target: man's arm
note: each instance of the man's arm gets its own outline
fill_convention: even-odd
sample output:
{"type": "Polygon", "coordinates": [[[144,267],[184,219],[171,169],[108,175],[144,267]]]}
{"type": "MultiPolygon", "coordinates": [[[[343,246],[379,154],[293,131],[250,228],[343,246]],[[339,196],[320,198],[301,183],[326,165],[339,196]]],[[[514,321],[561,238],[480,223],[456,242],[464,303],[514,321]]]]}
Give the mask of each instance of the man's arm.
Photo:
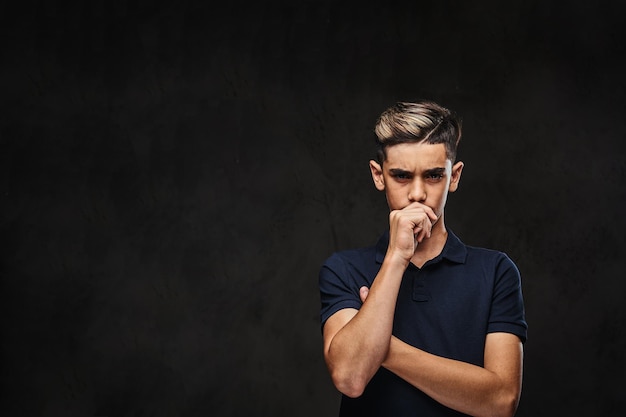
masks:
{"type": "MultiPolygon", "coordinates": [[[[323,329],[324,349],[325,360],[334,384],[339,391],[350,397],[357,397],[361,395],[367,384],[379,368],[388,353],[392,331],[396,300],[405,265],[385,261],[374,282],[367,298],[359,310],[349,308],[340,310],[331,316],[326,322],[323,329]]],[[[360,298],[364,299],[366,295],[362,294],[360,298]]]]}
{"type": "Polygon", "coordinates": [[[409,345],[392,336],[387,356],[381,365],[413,385],[434,399],[450,408],[474,416],[513,416],[517,408],[521,394],[523,353],[522,343],[516,335],[505,333],[492,333],[487,335],[484,356],[484,368],[463,362],[436,356],[409,345]]]}
{"type": "MultiPolygon", "coordinates": [[[[439,402],[460,412],[474,416],[513,416],[518,406],[521,393],[523,364],[523,344],[515,334],[501,333],[489,333],[486,337],[483,367],[434,355],[414,347],[392,336],[387,356],[381,365],[386,368],[439,402]]],[[[366,301],[368,294],[367,288],[363,287],[360,291],[362,301],[366,301]]]]}
{"type": "Polygon", "coordinates": [[[360,309],[347,309],[339,310],[326,321],[323,332],[325,360],[334,384],[340,392],[350,397],[359,397],[386,357],[390,346],[396,302],[402,277],[418,244],[430,236],[433,222],[437,220],[437,216],[429,207],[419,204],[413,204],[402,210],[395,210],[390,213],[390,235],[389,246],[383,263],[367,294],[361,293],[363,303],[360,309]]]}

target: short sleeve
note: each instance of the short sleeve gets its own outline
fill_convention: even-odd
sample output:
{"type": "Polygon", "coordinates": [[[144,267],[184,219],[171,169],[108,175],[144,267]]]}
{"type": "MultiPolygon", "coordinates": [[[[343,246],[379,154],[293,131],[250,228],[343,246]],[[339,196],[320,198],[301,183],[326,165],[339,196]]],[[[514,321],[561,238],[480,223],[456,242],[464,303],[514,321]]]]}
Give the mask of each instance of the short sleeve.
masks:
{"type": "Polygon", "coordinates": [[[349,308],[360,309],[362,303],[359,296],[359,288],[363,285],[368,285],[365,281],[360,283],[355,280],[347,262],[339,254],[333,254],[323,264],[319,272],[319,284],[321,307],[320,319],[322,328],[328,318],[341,309],[349,308]]]}
{"type": "Polygon", "coordinates": [[[525,311],[522,292],[521,281],[521,276],[517,267],[507,255],[502,254],[496,264],[494,288],[491,311],[488,326],[487,333],[502,332],[511,333],[517,335],[524,344],[527,338],[527,323],[525,319],[525,311]]]}

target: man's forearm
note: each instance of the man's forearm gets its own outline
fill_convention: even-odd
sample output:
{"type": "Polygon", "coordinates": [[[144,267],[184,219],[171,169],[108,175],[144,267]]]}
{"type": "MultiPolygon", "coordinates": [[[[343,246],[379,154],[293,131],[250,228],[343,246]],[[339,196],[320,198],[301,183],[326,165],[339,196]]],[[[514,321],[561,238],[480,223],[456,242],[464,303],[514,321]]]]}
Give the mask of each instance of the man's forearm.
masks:
{"type": "Polygon", "coordinates": [[[397,338],[392,336],[387,356],[381,365],[394,373],[437,401],[448,407],[473,416],[513,416],[518,405],[521,388],[521,353],[520,348],[512,345],[506,348],[510,350],[511,363],[506,366],[514,371],[497,372],[475,365],[430,354],[407,344],[397,338]],[[519,368],[519,373],[513,370],[519,368]]]}
{"type": "Polygon", "coordinates": [[[382,362],[387,355],[392,331],[395,308],[399,286],[406,266],[401,263],[389,261],[385,261],[366,297],[365,301],[360,310],[345,323],[341,327],[332,338],[326,352],[326,359],[333,381],[339,390],[348,396],[355,397],[360,395],[369,381],[379,368],[382,362]]]}

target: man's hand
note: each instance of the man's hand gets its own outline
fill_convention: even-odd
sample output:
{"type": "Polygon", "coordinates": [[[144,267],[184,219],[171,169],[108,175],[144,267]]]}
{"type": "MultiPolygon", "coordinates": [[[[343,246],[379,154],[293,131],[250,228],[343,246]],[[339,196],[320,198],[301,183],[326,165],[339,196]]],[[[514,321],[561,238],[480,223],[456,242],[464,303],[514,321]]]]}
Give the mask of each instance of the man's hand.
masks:
{"type": "Polygon", "coordinates": [[[363,303],[364,303],[369,293],[369,288],[366,286],[362,286],[360,289],[360,298],[362,302],[363,303]]]}
{"type": "Polygon", "coordinates": [[[408,263],[413,256],[418,245],[425,239],[430,237],[432,228],[438,218],[434,211],[429,207],[418,202],[414,202],[402,209],[391,211],[389,216],[390,228],[389,253],[393,256],[397,256],[405,262],[408,263]]]}

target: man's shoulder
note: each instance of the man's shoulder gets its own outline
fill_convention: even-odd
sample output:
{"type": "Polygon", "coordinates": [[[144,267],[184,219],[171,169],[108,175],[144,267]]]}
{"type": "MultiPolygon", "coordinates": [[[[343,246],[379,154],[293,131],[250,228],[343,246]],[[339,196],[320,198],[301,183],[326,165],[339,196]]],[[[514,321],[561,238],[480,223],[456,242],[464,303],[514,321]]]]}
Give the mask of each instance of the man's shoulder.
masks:
{"type": "Polygon", "coordinates": [[[375,259],[376,251],[376,245],[368,246],[354,248],[350,248],[338,250],[334,252],[327,258],[325,263],[341,262],[354,263],[356,262],[371,261],[375,259]]]}
{"type": "Polygon", "coordinates": [[[505,253],[499,250],[491,248],[479,246],[465,245],[468,252],[475,256],[493,257],[506,256],[505,253]]]}
{"type": "MultiPolygon", "coordinates": [[[[467,265],[471,268],[477,268],[488,271],[493,271],[497,274],[504,273],[502,271],[518,271],[518,267],[511,257],[504,251],[492,248],[476,246],[466,246],[467,252],[467,265]]],[[[519,274],[519,272],[515,272],[515,276],[519,274]]]]}
{"type": "Polygon", "coordinates": [[[376,243],[366,246],[341,249],[334,252],[325,260],[324,265],[327,266],[337,266],[342,265],[346,267],[359,269],[371,267],[381,263],[385,253],[387,242],[387,233],[383,233],[376,243]]]}
{"type": "Polygon", "coordinates": [[[454,243],[461,246],[465,249],[467,256],[466,261],[470,263],[476,263],[474,262],[497,264],[502,262],[513,263],[512,259],[508,255],[505,251],[499,249],[483,246],[468,244],[461,241],[456,235],[452,234],[454,243]]]}

